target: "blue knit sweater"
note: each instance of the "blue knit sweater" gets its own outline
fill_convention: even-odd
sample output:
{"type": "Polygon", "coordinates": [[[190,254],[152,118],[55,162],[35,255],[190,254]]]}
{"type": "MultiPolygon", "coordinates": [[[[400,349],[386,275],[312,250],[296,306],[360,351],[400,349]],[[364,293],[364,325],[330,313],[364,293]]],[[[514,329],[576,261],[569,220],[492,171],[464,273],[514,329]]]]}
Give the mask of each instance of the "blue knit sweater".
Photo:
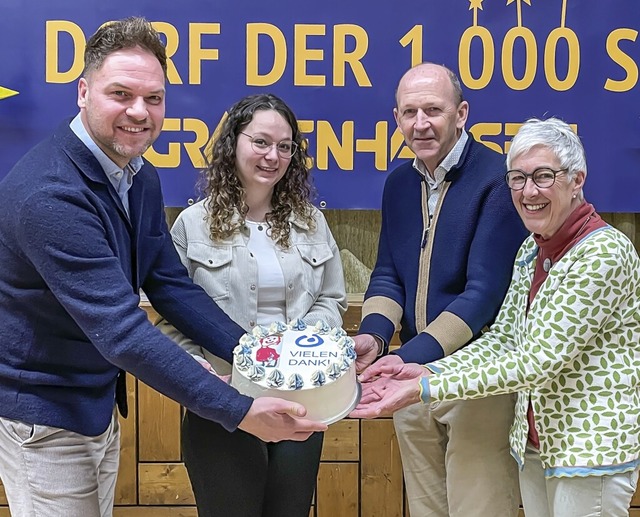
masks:
{"type": "Polygon", "coordinates": [[[389,175],[384,188],[382,206],[382,223],[377,261],[365,298],[360,332],[378,335],[388,344],[396,327],[400,327],[401,348],[396,352],[406,362],[426,363],[452,353],[480,334],[481,330],[495,318],[508,287],[515,254],[527,233],[514,207],[504,179],[504,157],[469,138],[459,162],[446,175],[441,196],[429,232],[425,227],[426,204],[424,178],[409,162],[400,166],[389,175]]]}
{"type": "Polygon", "coordinates": [[[147,161],[137,174],[129,193],[131,223],[127,218],[121,202],[97,160],[71,130],[65,122],[53,136],[28,152],[0,184],[0,370],[0,416],[30,423],[59,427],[87,435],[98,435],[106,429],[113,413],[116,378],[122,368],[202,416],[217,421],[230,430],[235,429],[253,402],[206,371],[196,361],[148,322],[145,312],[138,308],[138,289],[142,287],[155,307],[173,326],[215,354],[231,361],[232,349],[244,331],[226,316],[200,287],[194,286],[181,263],[170,238],[164,216],[159,179],[155,170],[147,161]]]}

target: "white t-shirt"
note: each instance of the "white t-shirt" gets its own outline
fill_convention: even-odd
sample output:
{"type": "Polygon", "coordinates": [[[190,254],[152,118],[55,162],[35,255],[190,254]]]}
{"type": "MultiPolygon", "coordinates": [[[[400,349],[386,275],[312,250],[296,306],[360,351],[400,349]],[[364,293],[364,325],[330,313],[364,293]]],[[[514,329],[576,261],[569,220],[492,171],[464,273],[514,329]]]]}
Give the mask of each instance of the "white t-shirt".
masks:
{"type": "Polygon", "coordinates": [[[268,325],[275,321],[285,321],[285,282],[281,266],[277,258],[275,242],[270,237],[267,224],[245,220],[250,230],[250,235],[247,247],[257,260],[258,270],[258,307],[257,324],[268,325]]]}

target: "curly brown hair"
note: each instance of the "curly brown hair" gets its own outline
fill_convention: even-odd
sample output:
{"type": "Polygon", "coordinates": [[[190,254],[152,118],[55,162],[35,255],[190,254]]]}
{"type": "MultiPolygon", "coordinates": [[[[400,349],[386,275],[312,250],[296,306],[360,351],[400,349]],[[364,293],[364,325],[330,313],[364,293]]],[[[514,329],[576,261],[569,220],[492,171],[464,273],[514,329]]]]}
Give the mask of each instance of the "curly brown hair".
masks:
{"type": "Polygon", "coordinates": [[[266,214],[266,221],[269,225],[272,239],[283,248],[289,248],[290,225],[289,220],[292,215],[302,220],[312,231],[316,229],[311,198],[314,193],[309,166],[310,159],[306,149],[306,143],[299,129],[296,117],[286,103],[273,94],[255,94],[243,98],[231,107],[220,131],[211,149],[211,158],[207,157],[207,167],[203,170],[200,182],[201,189],[206,198],[205,204],[210,237],[215,241],[225,239],[243,227],[249,208],[246,203],[246,192],[238,177],[236,169],[236,150],[238,134],[252,121],[255,112],[261,110],[273,110],[279,113],[288,123],[292,131],[292,139],[298,146],[282,179],[275,185],[271,200],[272,210],[266,214]],[[240,220],[233,217],[236,210],[240,216],[240,220]]]}

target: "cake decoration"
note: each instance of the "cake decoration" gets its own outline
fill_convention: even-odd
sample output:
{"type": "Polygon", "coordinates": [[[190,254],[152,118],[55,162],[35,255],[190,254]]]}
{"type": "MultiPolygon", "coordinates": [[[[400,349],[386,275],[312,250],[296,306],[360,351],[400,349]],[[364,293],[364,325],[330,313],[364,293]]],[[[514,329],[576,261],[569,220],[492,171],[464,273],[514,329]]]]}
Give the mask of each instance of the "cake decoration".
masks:
{"type": "Polygon", "coordinates": [[[360,395],[360,387],[356,380],[355,363],[357,356],[353,339],[340,327],[333,328],[324,321],[319,319],[315,324],[307,324],[300,319],[294,319],[287,324],[275,321],[267,326],[258,325],[240,338],[239,345],[235,348],[231,384],[244,394],[254,397],[266,396],[283,398],[301,403],[307,410],[307,418],[332,423],[346,416],[357,403],[360,395]]]}
{"type": "Polygon", "coordinates": [[[288,386],[291,389],[297,390],[302,388],[304,386],[304,382],[301,375],[297,373],[291,375],[289,379],[288,386]]]}
{"type": "Polygon", "coordinates": [[[282,387],[284,383],[284,376],[282,372],[278,369],[274,369],[269,375],[267,380],[267,384],[269,387],[276,388],[282,387]]]}

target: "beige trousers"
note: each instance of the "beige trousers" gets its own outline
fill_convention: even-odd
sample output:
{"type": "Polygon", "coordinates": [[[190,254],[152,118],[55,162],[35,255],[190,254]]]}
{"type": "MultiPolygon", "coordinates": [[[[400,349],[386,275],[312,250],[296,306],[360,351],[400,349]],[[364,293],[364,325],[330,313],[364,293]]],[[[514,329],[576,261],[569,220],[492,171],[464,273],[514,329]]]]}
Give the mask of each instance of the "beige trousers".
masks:
{"type": "Polygon", "coordinates": [[[433,405],[415,404],[397,412],[393,417],[401,454],[410,514],[413,517],[517,517],[520,498],[519,493],[517,464],[510,454],[508,435],[514,412],[514,399],[511,394],[470,401],[445,402],[433,405]]]}
{"type": "Polygon", "coordinates": [[[520,483],[524,509],[526,517],[628,517],[630,504],[637,487],[639,472],[637,468],[633,471],[605,476],[572,477],[556,478],[545,478],[544,471],[538,451],[528,446],[525,456],[524,467],[520,474],[520,483]]]}
{"type": "Polygon", "coordinates": [[[29,424],[0,417],[0,473],[7,497],[12,517],[108,517],[112,516],[119,459],[119,424],[115,413],[107,430],[98,437],[89,437],[58,428],[29,424]]]}

